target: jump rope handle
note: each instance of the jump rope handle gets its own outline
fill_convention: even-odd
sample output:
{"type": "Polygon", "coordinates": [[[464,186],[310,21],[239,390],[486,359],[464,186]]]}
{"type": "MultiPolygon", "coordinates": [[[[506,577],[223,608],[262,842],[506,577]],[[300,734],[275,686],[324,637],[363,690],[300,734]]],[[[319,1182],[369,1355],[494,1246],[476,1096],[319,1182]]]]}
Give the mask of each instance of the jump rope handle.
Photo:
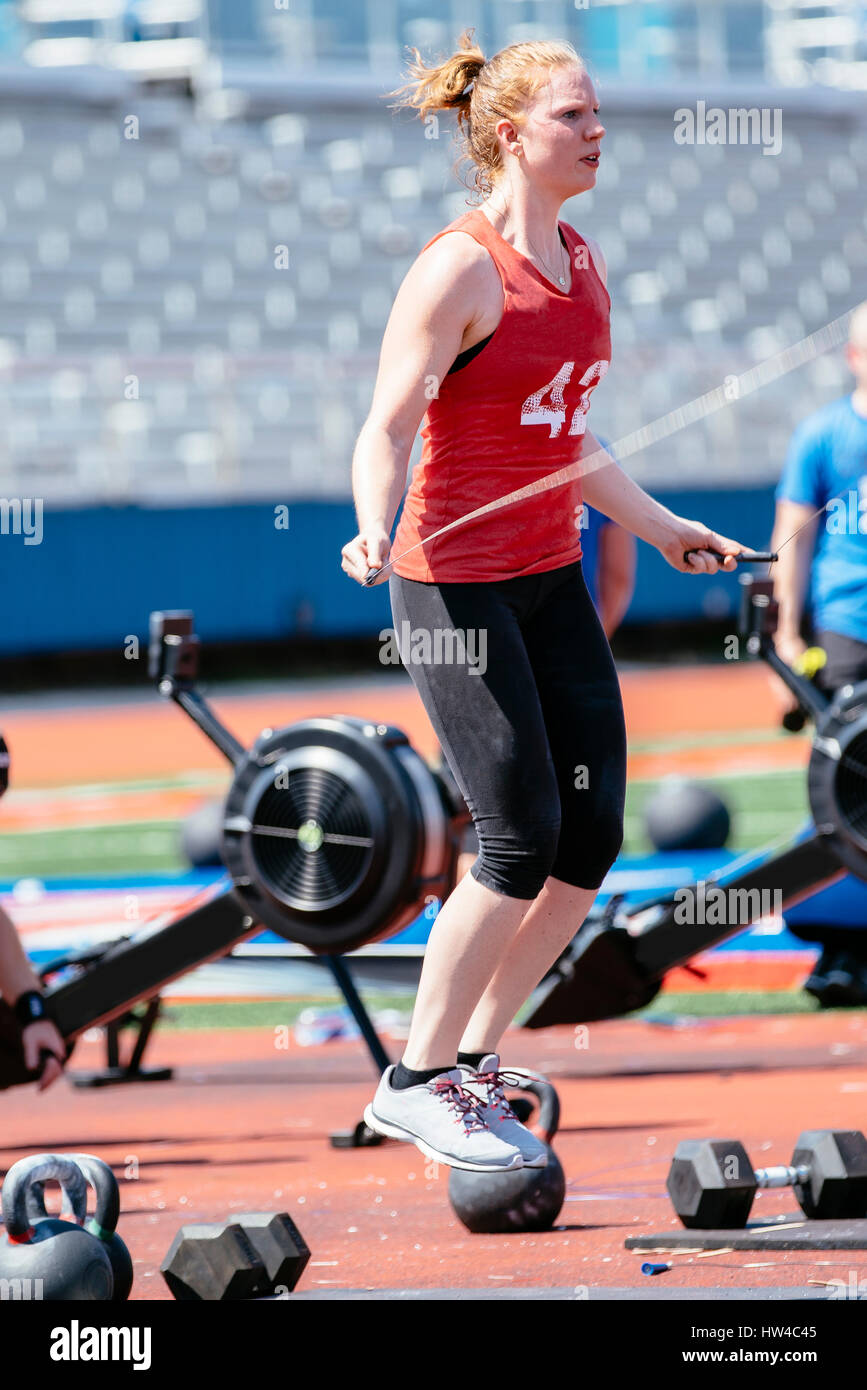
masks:
{"type": "MultiPolygon", "coordinates": [[[[734,557],[737,561],[745,563],[771,563],[777,561],[779,555],[775,552],[743,550],[734,557]]],[[[684,562],[689,564],[689,556],[698,553],[698,549],[705,549],[721,561],[727,557],[722,553],[707,547],[689,549],[683,553],[684,562]]]]}
{"type": "Polygon", "coordinates": [[[380,570],[376,568],[370,568],[367,573],[363,582],[365,586],[370,586],[380,572],[380,570]]]}

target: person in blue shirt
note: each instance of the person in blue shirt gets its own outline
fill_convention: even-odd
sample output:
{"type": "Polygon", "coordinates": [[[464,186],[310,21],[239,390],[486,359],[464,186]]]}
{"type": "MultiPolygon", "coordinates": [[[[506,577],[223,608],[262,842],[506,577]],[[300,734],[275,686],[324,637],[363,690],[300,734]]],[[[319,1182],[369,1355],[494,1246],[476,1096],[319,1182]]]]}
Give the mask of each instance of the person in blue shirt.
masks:
{"type": "Polygon", "coordinates": [[[628,610],[634,590],[636,559],[636,543],[633,535],[601,513],[584,504],[581,532],[582,556],[582,573],[607,637],[611,638],[628,610]]]}
{"type": "MultiPolygon", "coordinates": [[[[775,567],[775,597],[780,607],[775,647],[785,662],[794,666],[808,646],[801,629],[807,615],[813,632],[811,642],[826,652],[826,664],[814,675],[815,684],[831,695],[843,686],[867,680],[867,300],[856,308],[851,318],[846,359],[855,381],[854,391],[826,405],[803,421],[794,432],[776,494],[776,514],[771,546],[781,556],[775,567]],[[805,613],[809,588],[809,614],[805,613]]],[[[822,1004],[867,1004],[867,930],[800,927],[796,934],[824,945],[823,954],[805,986],[822,1004]]],[[[777,687],[788,709],[796,708],[788,691],[777,687]]]]}
{"type": "MultiPolygon", "coordinates": [[[[602,513],[584,503],[581,519],[582,572],[588,590],[599,615],[606,637],[610,640],[626,613],[634,592],[636,564],[636,541],[634,536],[602,513]]],[[[611,445],[597,435],[599,445],[611,452],[611,445]]]]}
{"type": "Polygon", "coordinates": [[[855,391],[819,409],[799,425],[792,438],[776,497],[776,515],[771,547],[781,553],[775,568],[775,596],[780,607],[775,646],[784,660],[793,665],[808,646],[801,633],[808,579],[810,583],[810,611],[815,643],[826,651],[828,661],[815,680],[827,692],[867,678],[867,301],[852,313],[846,359],[855,379],[855,391]]]}

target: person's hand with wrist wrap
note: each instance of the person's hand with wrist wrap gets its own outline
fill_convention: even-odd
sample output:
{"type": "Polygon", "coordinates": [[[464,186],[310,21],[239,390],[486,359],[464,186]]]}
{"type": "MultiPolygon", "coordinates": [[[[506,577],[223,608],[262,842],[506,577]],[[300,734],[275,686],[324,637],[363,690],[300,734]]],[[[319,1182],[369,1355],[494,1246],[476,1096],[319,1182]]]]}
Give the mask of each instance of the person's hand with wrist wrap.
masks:
{"type": "Polygon", "coordinates": [[[62,1072],[67,1056],[66,1045],[55,1023],[49,1016],[44,998],[39,991],[31,990],[21,993],[14,1004],[13,1009],[21,1030],[22,1045],[27,1069],[33,1071],[41,1071],[37,1089],[41,1091],[46,1089],[58,1079],[62,1072]]]}

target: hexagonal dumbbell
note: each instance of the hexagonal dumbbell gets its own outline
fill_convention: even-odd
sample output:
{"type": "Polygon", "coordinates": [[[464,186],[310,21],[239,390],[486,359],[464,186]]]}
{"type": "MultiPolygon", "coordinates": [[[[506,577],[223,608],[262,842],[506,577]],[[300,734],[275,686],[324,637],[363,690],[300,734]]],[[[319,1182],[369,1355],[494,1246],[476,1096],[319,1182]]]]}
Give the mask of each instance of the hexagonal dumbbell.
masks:
{"type": "Polygon", "coordinates": [[[859,1131],[804,1131],[797,1140],[791,1164],[754,1170],[741,1142],[733,1140],[687,1140],[678,1145],[666,1184],[676,1213],[686,1228],[705,1229],[734,1229],[746,1225],[757,1189],[791,1186],[804,1213],[811,1219],[859,1218],[867,1215],[867,1138],[859,1131]]]}
{"type": "Polygon", "coordinates": [[[310,1251],[300,1232],[287,1213],[242,1213],[227,1224],[203,1223],[181,1227],[160,1268],[172,1294],[177,1300],[237,1300],[288,1294],[295,1287],[310,1257],[310,1251]]]}

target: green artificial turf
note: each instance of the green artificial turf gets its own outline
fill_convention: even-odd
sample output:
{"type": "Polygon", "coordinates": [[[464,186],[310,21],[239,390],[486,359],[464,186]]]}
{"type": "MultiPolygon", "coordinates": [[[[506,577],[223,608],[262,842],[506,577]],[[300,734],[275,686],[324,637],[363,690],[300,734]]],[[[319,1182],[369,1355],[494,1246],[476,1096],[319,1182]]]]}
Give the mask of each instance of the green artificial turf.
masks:
{"type": "MultiPolygon", "coordinates": [[[[180,828],[178,822],[158,821],[0,834],[0,878],[86,876],[180,871],[187,867],[180,852],[180,828]]],[[[764,772],[701,779],[717,789],[730,807],[733,823],[728,848],[739,853],[785,837],[797,829],[808,814],[805,777],[801,771],[764,772]]],[[[627,791],[623,855],[649,854],[653,850],[643,831],[642,810],[658,782],[632,780],[627,791]]]]}
{"type": "MultiPolygon", "coordinates": [[[[727,848],[737,852],[754,849],[793,833],[809,814],[805,774],[798,769],[750,774],[739,773],[723,777],[716,776],[697,779],[716,790],[730,808],[732,825],[727,848]]],[[[631,780],[627,789],[624,855],[652,853],[652,846],[643,831],[642,814],[645,804],[658,787],[659,782],[631,780]]]]}
{"type": "MultiPolygon", "coordinates": [[[[170,1000],[164,1002],[160,1025],[163,1030],[175,1031],[277,1028],[294,1025],[302,1011],[312,1007],[318,1012],[328,1012],[343,1007],[343,1001],[336,995],[261,1001],[215,1002],[173,1004],[170,1000]]],[[[817,1002],[802,991],[722,992],[661,994],[645,1009],[628,1016],[633,1019],[666,1021],[676,1019],[813,1013],[820,1011],[817,1002]]],[[[382,992],[364,993],[364,1002],[371,1013],[386,1009],[399,1012],[408,1023],[415,997],[408,991],[382,992]]]]}
{"type": "Polygon", "coordinates": [[[819,1012],[818,1002],[803,991],[759,991],[751,992],[740,990],[697,993],[663,993],[657,996],[647,1008],[631,1016],[650,1020],[675,1017],[730,1017],[738,1015],[808,1013],[819,1012]]]}
{"type": "Polygon", "coordinates": [[[87,877],[105,874],[134,874],[141,872],[181,871],[189,867],[180,854],[178,823],[167,821],[100,826],[0,834],[0,878],[46,878],[87,877]]]}
{"type": "MultiPolygon", "coordinates": [[[[330,1013],[338,1008],[349,1017],[344,1000],[336,995],[332,996],[299,997],[284,999],[222,1002],[214,1001],[175,1004],[164,999],[159,1028],[170,1031],[187,1031],[205,1029],[248,1029],[277,1028],[294,1024],[305,1009],[314,1008],[317,1013],[330,1013]]],[[[400,1011],[409,1021],[415,995],[406,991],[363,993],[363,999],[368,1010],[372,1015],[380,1010],[400,1011]]]]}

